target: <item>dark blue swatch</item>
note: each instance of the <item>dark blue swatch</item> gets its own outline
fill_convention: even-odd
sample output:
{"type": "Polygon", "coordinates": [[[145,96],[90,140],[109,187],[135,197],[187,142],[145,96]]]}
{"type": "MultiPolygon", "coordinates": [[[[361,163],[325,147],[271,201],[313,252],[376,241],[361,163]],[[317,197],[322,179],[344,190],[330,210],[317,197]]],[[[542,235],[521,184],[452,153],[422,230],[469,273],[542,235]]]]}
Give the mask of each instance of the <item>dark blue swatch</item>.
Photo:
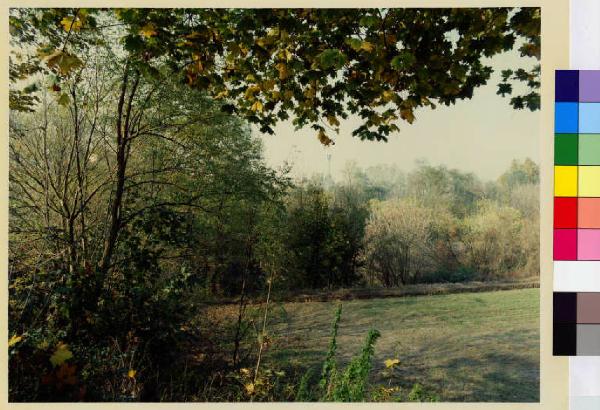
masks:
{"type": "Polygon", "coordinates": [[[579,70],[555,70],[555,101],[560,102],[577,102],[579,98],[579,70]]]}

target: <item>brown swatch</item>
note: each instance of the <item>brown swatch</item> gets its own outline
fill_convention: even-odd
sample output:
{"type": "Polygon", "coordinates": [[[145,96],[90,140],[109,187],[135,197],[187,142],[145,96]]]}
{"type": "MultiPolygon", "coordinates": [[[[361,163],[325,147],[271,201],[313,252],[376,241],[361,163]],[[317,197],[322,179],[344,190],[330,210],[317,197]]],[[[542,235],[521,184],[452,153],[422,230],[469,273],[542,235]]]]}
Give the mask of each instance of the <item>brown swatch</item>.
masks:
{"type": "Polygon", "coordinates": [[[600,324],[600,292],[593,293],[578,293],[577,298],[577,323],[600,324]]]}

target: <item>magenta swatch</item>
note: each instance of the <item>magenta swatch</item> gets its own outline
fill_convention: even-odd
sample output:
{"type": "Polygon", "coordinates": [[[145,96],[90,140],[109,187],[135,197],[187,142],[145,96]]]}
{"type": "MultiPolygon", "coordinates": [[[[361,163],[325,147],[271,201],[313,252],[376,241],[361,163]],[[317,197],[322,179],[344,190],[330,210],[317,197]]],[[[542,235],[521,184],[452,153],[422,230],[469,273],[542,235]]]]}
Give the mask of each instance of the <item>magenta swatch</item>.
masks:
{"type": "Polygon", "coordinates": [[[554,260],[577,260],[577,229],[554,229],[554,260]]]}

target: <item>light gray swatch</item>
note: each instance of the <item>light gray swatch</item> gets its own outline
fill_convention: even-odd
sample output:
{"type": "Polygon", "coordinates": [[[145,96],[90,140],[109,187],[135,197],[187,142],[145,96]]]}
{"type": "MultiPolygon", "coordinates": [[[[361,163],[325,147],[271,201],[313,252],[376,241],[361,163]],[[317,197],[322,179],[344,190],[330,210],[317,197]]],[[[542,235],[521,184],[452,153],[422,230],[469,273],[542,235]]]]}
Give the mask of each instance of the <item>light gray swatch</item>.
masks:
{"type": "Polygon", "coordinates": [[[577,339],[576,348],[577,356],[600,356],[600,325],[594,324],[577,324],[577,339]]]}

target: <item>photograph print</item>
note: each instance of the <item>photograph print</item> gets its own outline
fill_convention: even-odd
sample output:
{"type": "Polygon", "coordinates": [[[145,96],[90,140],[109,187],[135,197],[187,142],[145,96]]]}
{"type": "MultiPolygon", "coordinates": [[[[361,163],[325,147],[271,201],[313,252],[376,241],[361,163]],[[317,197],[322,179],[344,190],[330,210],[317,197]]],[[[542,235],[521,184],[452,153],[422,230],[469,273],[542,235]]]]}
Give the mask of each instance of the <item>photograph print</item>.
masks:
{"type": "Polygon", "coordinates": [[[541,9],[514,6],[510,8],[348,8],[263,9],[239,8],[11,8],[9,12],[9,307],[9,402],[540,402],[539,213],[541,9]]]}

